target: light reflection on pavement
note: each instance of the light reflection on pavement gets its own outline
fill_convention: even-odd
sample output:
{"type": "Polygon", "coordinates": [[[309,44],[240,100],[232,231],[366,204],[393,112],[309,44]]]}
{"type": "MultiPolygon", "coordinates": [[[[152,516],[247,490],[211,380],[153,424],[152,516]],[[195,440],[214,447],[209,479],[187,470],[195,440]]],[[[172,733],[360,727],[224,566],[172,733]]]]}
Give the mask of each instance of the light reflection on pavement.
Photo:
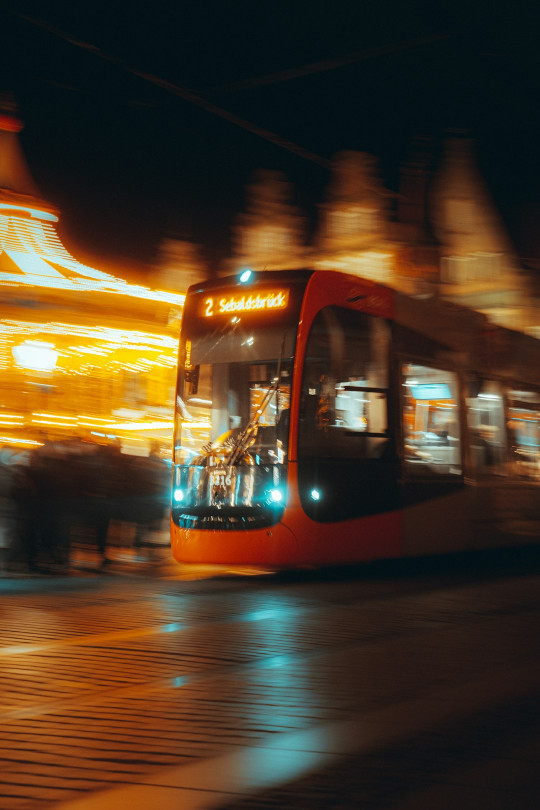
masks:
{"type": "MultiPolygon", "coordinates": [[[[407,575],[385,567],[349,576],[246,577],[232,576],[174,579],[168,566],[141,576],[125,572],[35,580],[5,580],[0,631],[0,675],[2,682],[0,741],[0,810],[46,808],[171,807],[249,806],[249,795],[262,791],[261,806],[272,806],[272,792],[304,776],[304,782],[285,800],[299,808],[309,779],[351,756],[372,756],[395,745],[410,747],[418,735],[437,734],[450,721],[467,726],[476,715],[522,697],[531,711],[540,677],[540,599],[538,564],[528,564],[518,571],[506,566],[476,577],[465,570],[407,575]]],[[[519,718],[512,734],[501,734],[498,756],[517,756],[519,718]]],[[[376,807],[373,790],[362,783],[363,794],[353,800],[376,807]]],[[[379,777],[390,786],[397,761],[388,760],[379,777]]],[[[332,792],[333,775],[319,789],[332,792]]],[[[483,755],[478,742],[470,757],[483,755]]],[[[522,772],[527,756],[519,748],[522,772]]],[[[395,806],[404,798],[396,787],[395,806]]],[[[458,778],[443,772],[442,782],[458,778]]]]}

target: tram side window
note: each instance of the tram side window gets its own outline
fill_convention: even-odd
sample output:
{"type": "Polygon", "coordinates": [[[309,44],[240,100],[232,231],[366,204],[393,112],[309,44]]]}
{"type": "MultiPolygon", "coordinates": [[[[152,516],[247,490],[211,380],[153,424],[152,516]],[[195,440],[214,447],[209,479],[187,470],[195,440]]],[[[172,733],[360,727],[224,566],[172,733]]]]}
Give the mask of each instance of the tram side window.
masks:
{"type": "Polygon", "coordinates": [[[299,429],[299,453],[301,457],[365,459],[384,459],[390,454],[387,406],[389,326],[383,319],[338,307],[325,307],[315,318],[308,340],[303,373],[299,429]]]}
{"type": "Polygon", "coordinates": [[[461,475],[461,444],[458,413],[458,384],[456,374],[450,371],[409,363],[402,366],[402,412],[404,443],[404,456],[406,472],[411,476],[440,475],[461,475]]]}
{"type": "Polygon", "coordinates": [[[473,469],[477,475],[482,477],[506,474],[506,455],[504,401],[503,392],[499,383],[495,381],[481,380],[469,380],[468,386],[467,407],[467,416],[470,439],[471,462],[473,469]]]}
{"type": "Polygon", "coordinates": [[[519,390],[510,390],[508,394],[508,414],[507,429],[512,473],[514,477],[540,480],[540,395],[534,392],[519,390]]]}

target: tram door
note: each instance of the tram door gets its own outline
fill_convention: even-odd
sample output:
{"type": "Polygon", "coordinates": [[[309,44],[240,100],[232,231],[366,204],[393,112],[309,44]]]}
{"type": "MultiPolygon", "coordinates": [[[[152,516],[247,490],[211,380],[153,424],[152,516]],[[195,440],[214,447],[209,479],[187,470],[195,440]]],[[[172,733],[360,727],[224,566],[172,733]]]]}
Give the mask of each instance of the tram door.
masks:
{"type": "Polygon", "coordinates": [[[304,367],[302,376],[297,455],[300,498],[305,512],[315,521],[328,522],[344,520],[391,511],[397,509],[397,458],[388,413],[388,381],[390,330],[388,323],[381,318],[335,306],[327,306],[317,314],[308,337],[304,367]]]}
{"type": "Polygon", "coordinates": [[[422,363],[405,361],[400,364],[401,395],[402,459],[401,501],[403,509],[404,554],[432,554],[462,548],[466,539],[468,503],[463,481],[462,448],[458,374],[453,370],[437,367],[435,360],[422,363]]]}

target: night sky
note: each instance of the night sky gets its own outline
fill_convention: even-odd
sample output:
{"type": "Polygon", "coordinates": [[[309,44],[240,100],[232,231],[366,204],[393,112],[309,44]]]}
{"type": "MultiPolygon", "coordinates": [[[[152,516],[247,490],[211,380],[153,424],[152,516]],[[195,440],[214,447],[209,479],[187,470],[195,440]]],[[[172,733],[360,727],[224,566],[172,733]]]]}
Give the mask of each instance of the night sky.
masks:
{"type": "Polygon", "coordinates": [[[368,151],[378,156],[380,176],[389,189],[396,188],[398,168],[409,152],[412,139],[419,135],[432,138],[435,152],[448,131],[468,132],[475,140],[480,167],[523,258],[540,258],[540,62],[535,5],[458,2],[417,3],[327,2],[117,3],[3,3],[1,30],[4,88],[15,96],[26,127],[20,136],[29,167],[44,197],[62,209],[59,231],[67,247],[79,258],[120,257],[142,263],[154,262],[159,241],[168,234],[197,241],[214,267],[229,252],[230,226],[245,204],[245,187],[258,167],[282,170],[294,186],[295,202],[313,222],[330,177],[326,163],[341,149],[368,151]],[[293,143],[302,154],[281,147],[249,130],[251,124],[293,143]],[[224,111],[223,116],[175,93],[188,92],[224,111]],[[50,31],[20,16],[26,15],[56,30],[50,31]],[[229,114],[245,120],[247,128],[229,120],[229,114]],[[170,83],[169,87],[157,86],[148,76],[170,83]]]}

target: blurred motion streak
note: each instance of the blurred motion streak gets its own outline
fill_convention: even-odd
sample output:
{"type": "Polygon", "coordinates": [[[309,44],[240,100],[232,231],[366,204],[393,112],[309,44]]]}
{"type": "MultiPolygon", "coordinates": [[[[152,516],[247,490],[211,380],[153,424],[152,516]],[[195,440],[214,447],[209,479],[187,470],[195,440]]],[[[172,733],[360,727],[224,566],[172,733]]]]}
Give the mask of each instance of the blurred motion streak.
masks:
{"type": "Polygon", "coordinates": [[[101,443],[120,441],[123,452],[148,456],[151,440],[158,440],[161,454],[167,454],[171,443],[177,343],[177,326],[184,299],[182,294],[133,283],[80,263],[65,249],[55,230],[59,212],[41,199],[26,166],[17,138],[22,126],[5,98],[0,128],[0,298],[4,315],[0,323],[0,354],[1,386],[0,426],[10,431],[0,438],[3,444],[22,448],[42,445],[46,441],[82,440],[101,443]]]}

